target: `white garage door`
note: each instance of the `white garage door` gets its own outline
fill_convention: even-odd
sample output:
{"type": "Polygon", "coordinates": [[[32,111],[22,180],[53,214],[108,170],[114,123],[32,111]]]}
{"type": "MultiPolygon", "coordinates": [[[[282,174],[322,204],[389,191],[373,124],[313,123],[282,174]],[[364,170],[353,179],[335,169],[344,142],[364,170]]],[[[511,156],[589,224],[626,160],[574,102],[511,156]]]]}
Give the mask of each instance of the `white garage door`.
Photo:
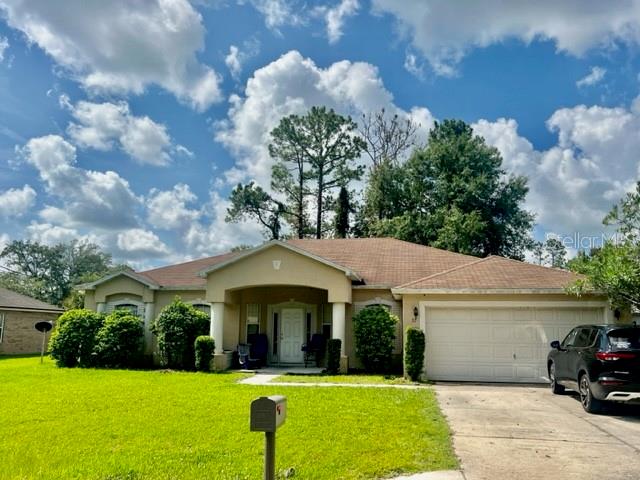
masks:
{"type": "Polygon", "coordinates": [[[603,308],[439,308],[425,307],[426,353],[425,357],[427,377],[434,380],[507,382],[545,382],[547,378],[546,361],[550,342],[557,339],[561,340],[574,327],[581,324],[599,324],[603,322],[603,308]]]}

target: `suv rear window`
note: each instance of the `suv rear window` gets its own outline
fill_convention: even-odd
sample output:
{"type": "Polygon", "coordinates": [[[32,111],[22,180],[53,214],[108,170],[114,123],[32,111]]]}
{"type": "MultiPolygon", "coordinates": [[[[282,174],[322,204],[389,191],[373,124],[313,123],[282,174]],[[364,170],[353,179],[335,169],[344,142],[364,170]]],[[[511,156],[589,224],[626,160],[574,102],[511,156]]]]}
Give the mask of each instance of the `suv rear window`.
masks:
{"type": "Polygon", "coordinates": [[[640,349],[640,328],[626,328],[624,329],[619,329],[613,330],[607,333],[612,350],[640,349]]]}

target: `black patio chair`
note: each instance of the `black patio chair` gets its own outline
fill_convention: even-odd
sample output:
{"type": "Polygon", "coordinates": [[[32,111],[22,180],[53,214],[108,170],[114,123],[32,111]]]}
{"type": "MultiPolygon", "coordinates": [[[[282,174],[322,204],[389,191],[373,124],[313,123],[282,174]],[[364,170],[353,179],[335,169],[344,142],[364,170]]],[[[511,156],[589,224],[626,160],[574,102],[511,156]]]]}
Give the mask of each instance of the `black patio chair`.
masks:
{"type": "Polygon", "coordinates": [[[251,357],[251,345],[244,343],[242,343],[237,345],[238,355],[238,359],[241,369],[251,370],[259,366],[259,360],[251,357]]]}
{"type": "Polygon", "coordinates": [[[310,340],[308,344],[304,344],[301,349],[304,353],[304,365],[306,369],[308,363],[314,360],[317,367],[319,367],[324,354],[326,345],[326,341],[324,335],[318,333],[312,335],[310,340]]]}

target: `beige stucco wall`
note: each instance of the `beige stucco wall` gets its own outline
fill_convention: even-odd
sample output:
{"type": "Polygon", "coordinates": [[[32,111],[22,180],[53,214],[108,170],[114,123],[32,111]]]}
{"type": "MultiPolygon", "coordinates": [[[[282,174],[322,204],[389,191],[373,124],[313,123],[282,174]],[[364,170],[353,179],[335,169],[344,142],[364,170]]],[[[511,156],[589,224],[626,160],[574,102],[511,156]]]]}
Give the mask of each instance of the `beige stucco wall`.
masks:
{"type": "MultiPolygon", "coordinates": [[[[60,314],[56,313],[50,313],[30,312],[7,310],[0,310],[0,315],[4,315],[4,329],[3,340],[0,344],[0,354],[12,355],[15,354],[25,354],[40,353],[42,342],[42,333],[38,332],[34,327],[35,323],[39,321],[56,321],[60,314]]],[[[47,343],[50,334],[47,332],[47,343]]]]}
{"type": "Polygon", "coordinates": [[[97,286],[93,293],[93,302],[98,303],[107,301],[107,297],[125,293],[129,295],[136,295],[140,297],[143,302],[153,302],[154,298],[154,291],[150,289],[143,284],[137,281],[123,275],[112,278],[108,281],[97,286]]]}
{"type": "Polygon", "coordinates": [[[241,289],[249,287],[266,286],[295,285],[311,287],[328,290],[328,302],[351,302],[351,282],[344,272],[303,255],[278,245],[274,245],[270,247],[210,273],[207,278],[207,299],[211,302],[228,302],[228,293],[235,289],[241,289]],[[273,261],[280,261],[280,267],[277,271],[273,265],[273,261]]]}

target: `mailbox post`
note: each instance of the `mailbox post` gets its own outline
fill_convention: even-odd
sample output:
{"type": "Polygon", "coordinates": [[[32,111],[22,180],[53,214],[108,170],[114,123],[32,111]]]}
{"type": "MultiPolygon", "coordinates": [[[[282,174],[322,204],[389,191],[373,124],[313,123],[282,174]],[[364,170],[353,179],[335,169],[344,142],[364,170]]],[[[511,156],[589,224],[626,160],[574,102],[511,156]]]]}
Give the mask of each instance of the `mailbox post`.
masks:
{"type": "Polygon", "coordinates": [[[41,363],[43,363],[43,359],[45,351],[46,341],[46,335],[53,327],[53,323],[50,321],[39,321],[34,325],[35,329],[43,334],[41,352],[41,363]]]}
{"type": "Polygon", "coordinates": [[[265,432],[265,459],[263,480],[275,480],[275,435],[277,428],[283,424],[286,418],[286,397],[279,395],[274,396],[262,397],[252,401],[250,415],[250,431],[258,431],[265,432]]]}

